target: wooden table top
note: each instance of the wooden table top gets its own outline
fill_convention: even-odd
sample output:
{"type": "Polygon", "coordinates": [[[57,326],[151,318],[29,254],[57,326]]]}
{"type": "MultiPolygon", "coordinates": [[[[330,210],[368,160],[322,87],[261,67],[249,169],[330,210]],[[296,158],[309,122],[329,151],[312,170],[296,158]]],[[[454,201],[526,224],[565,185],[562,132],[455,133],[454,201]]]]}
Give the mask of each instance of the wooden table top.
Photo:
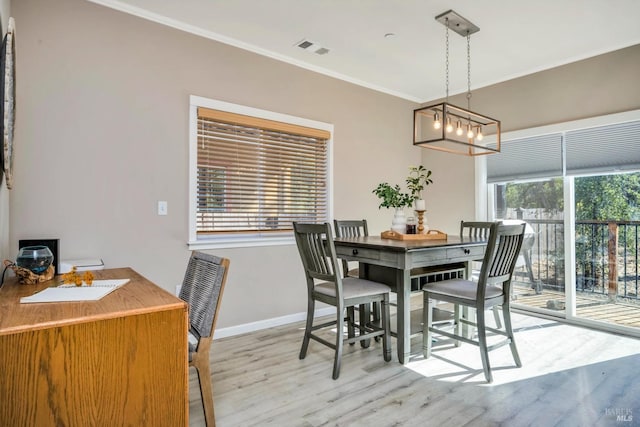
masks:
{"type": "Polygon", "coordinates": [[[56,276],[51,280],[34,285],[19,284],[16,278],[5,279],[5,283],[0,290],[0,336],[26,331],[121,317],[157,311],[170,310],[181,307],[186,310],[186,303],[148,280],[131,268],[118,268],[93,271],[96,279],[130,279],[129,282],[97,301],[41,303],[20,303],[20,298],[31,295],[48,287],[60,285],[62,281],[61,276],[56,276]]]}
{"type": "Polygon", "coordinates": [[[439,240],[435,239],[417,240],[403,240],[385,239],[378,236],[361,236],[359,237],[351,237],[335,238],[334,243],[347,246],[378,248],[383,248],[387,250],[403,252],[420,249],[437,248],[452,246],[463,246],[486,245],[487,241],[479,238],[471,237],[449,236],[445,239],[439,240]]]}

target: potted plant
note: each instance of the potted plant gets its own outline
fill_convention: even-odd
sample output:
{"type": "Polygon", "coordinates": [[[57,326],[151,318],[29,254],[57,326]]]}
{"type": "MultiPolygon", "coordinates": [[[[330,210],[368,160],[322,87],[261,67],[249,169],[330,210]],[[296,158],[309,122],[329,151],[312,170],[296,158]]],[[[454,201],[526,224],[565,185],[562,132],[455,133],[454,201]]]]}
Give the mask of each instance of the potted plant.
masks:
{"type": "Polygon", "coordinates": [[[413,201],[415,201],[415,210],[420,211],[426,210],[426,205],[421,193],[424,189],[427,186],[433,182],[430,177],[432,174],[431,170],[427,170],[424,166],[420,165],[417,167],[413,166],[409,167],[410,174],[406,179],[406,183],[413,201]]]}
{"type": "Polygon", "coordinates": [[[403,208],[411,206],[414,199],[411,194],[402,192],[399,185],[392,186],[386,182],[382,182],[372,192],[382,200],[378,208],[395,208],[395,213],[392,222],[392,230],[401,233],[405,233],[406,229],[406,219],[403,208]]]}

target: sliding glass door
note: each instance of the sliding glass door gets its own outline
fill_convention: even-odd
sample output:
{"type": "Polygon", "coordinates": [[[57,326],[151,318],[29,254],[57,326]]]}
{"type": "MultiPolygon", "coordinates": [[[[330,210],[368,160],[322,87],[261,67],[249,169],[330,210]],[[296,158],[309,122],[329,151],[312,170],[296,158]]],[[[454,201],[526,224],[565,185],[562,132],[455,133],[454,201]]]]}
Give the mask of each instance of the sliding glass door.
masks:
{"type": "Polygon", "coordinates": [[[640,218],[640,173],[621,174],[578,177],[574,178],[575,198],[575,258],[576,302],[575,317],[618,325],[640,328],[640,284],[638,268],[639,254],[638,254],[640,218]]]}
{"type": "Polygon", "coordinates": [[[514,276],[513,307],[593,325],[608,325],[617,330],[629,328],[640,331],[640,273],[638,269],[640,258],[640,172],[630,173],[587,176],[494,184],[490,185],[489,191],[494,219],[509,220],[524,220],[527,224],[526,237],[514,276]],[[570,229],[565,229],[565,214],[572,217],[570,229]]]}
{"type": "Polygon", "coordinates": [[[526,234],[521,253],[516,267],[513,284],[514,284],[513,303],[524,307],[547,311],[551,314],[565,316],[565,298],[564,221],[563,180],[559,178],[528,182],[496,184],[493,188],[494,218],[505,220],[523,220],[527,222],[526,234]]]}
{"type": "MultiPolygon", "coordinates": [[[[481,172],[486,167],[487,217],[491,219],[521,219],[528,223],[528,235],[515,277],[514,306],[590,326],[626,333],[640,337],[640,284],[638,248],[640,241],[640,110],[511,132],[503,136],[501,153],[475,162],[481,172]]],[[[478,203],[478,213],[482,215],[482,203],[478,203]]]]}

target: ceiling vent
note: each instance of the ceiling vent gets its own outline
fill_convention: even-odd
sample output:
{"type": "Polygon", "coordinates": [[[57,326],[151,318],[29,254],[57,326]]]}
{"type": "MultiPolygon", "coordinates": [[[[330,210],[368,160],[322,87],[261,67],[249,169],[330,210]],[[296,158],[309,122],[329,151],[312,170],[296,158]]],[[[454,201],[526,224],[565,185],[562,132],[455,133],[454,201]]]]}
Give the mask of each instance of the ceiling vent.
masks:
{"type": "Polygon", "coordinates": [[[303,41],[297,44],[297,46],[301,48],[306,50],[307,49],[314,45],[313,43],[307,40],[303,40],[303,41]]]}
{"type": "Polygon", "coordinates": [[[306,51],[320,55],[324,55],[330,52],[330,50],[314,42],[304,39],[295,44],[295,45],[300,48],[306,51]]]}

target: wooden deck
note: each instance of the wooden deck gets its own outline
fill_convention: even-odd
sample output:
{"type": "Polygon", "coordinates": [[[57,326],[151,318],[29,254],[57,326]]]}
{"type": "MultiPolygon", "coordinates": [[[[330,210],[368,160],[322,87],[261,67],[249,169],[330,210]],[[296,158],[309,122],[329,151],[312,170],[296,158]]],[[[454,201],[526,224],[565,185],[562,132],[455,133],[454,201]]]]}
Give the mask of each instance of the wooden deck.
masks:
{"type": "MultiPolygon", "coordinates": [[[[576,296],[576,315],[580,317],[632,327],[640,328],[640,303],[624,302],[609,302],[606,296],[587,294],[578,292],[576,296]]],[[[564,294],[561,292],[543,289],[542,293],[538,294],[528,286],[519,283],[515,283],[514,290],[514,304],[523,305],[533,307],[549,309],[561,312],[564,312],[564,294]]]]}

